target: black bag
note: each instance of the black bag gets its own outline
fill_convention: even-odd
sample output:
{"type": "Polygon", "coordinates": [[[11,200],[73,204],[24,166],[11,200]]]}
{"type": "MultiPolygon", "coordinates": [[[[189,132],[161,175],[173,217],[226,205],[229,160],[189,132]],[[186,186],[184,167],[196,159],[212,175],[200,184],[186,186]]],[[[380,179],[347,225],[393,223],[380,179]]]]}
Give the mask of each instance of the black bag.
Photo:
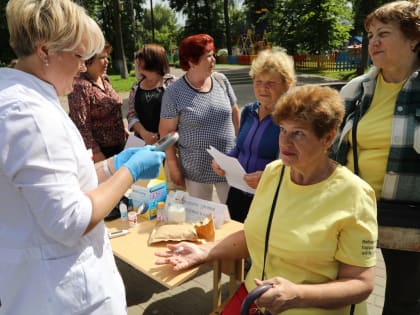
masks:
{"type": "Polygon", "coordinates": [[[121,202],[125,203],[127,206],[128,208],[128,205],[129,201],[127,197],[123,196],[121,200],[118,203],[104,219],[106,221],[110,221],[121,217],[121,212],[120,214],[119,206],[121,202]]]}
{"type": "Polygon", "coordinates": [[[381,226],[389,226],[411,228],[420,228],[420,203],[399,201],[395,200],[387,200],[381,199],[377,201],[377,207],[378,215],[377,213],[378,224],[381,226]]]}

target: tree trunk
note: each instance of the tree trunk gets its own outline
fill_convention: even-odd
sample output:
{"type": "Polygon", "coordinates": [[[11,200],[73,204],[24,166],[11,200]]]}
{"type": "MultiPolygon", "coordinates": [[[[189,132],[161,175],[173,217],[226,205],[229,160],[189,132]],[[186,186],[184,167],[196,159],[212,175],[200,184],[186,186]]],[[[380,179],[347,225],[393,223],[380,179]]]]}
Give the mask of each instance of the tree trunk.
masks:
{"type": "MultiPolygon", "coordinates": [[[[367,34],[365,30],[363,30],[363,34],[361,58],[361,63],[357,70],[357,75],[360,75],[364,73],[368,66],[368,43],[367,34]]],[[[361,1],[361,12],[360,12],[362,19],[360,20],[364,21],[368,14],[372,12],[376,7],[376,1],[374,0],[365,0],[361,1]]]]}
{"type": "Polygon", "coordinates": [[[361,54],[361,62],[358,68],[357,69],[357,75],[362,75],[365,71],[367,69],[368,63],[368,57],[369,59],[368,52],[368,40],[366,31],[363,31],[362,45],[361,54]]]}
{"type": "Polygon", "coordinates": [[[133,0],[131,0],[129,1],[130,11],[131,21],[132,33],[131,37],[133,41],[134,53],[137,49],[137,30],[135,14],[136,14],[133,4],[133,0]]]}
{"type": "Polygon", "coordinates": [[[121,78],[125,79],[128,78],[128,72],[123,42],[121,22],[120,11],[119,0],[113,0],[114,13],[113,20],[114,25],[115,29],[115,43],[113,63],[114,67],[119,71],[121,78]]]}
{"type": "MultiPolygon", "coordinates": [[[[204,2],[205,11],[207,12],[207,29],[210,30],[212,29],[213,18],[209,2],[210,1],[206,0],[204,2]]],[[[214,38],[214,34],[212,34],[213,36],[214,38]]]]}
{"type": "Polygon", "coordinates": [[[154,44],[155,40],[155,26],[154,19],[153,4],[153,0],[150,0],[150,8],[151,20],[152,36],[152,41],[154,44]]]}
{"type": "Polygon", "coordinates": [[[226,44],[228,52],[228,55],[232,55],[232,51],[231,34],[230,26],[229,11],[229,0],[224,0],[224,18],[225,22],[226,40],[226,44]]]}

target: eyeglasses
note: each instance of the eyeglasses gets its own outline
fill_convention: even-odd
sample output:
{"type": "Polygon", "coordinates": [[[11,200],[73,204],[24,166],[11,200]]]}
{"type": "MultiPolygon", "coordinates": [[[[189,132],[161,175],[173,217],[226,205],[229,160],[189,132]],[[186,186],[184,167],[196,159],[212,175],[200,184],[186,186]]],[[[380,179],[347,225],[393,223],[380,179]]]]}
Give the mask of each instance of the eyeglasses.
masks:
{"type": "Polygon", "coordinates": [[[259,88],[261,87],[271,89],[275,88],[277,85],[283,83],[279,81],[270,81],[254,80],[253,82],[255,86],[259,88]]]}

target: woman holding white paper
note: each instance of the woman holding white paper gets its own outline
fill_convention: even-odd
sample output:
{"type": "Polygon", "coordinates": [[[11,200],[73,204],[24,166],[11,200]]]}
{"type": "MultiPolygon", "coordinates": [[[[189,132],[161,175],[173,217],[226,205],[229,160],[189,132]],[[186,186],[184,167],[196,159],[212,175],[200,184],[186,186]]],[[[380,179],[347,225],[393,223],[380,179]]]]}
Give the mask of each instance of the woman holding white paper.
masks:
{"type": "MultiPolygon", "coordinates": [[[[279,128],[273,121],[271,115],[275,104],[279,98],[295,84],[296,80],[294,69],[293,59],[285,53],[281,51],[274,52],[269,50],[261,51],[251,66],[250,75],[253,80],[254,93],[257,99],[254,103],[247,104],[242,111],[240,123],[240,127],[235,146],[227,155],[237,158],[247,174],[243,177],[247,186],[252,189],[256,188],[266,164],[278,158],[279,152],[278,142],[279,128]]],[[[226,203],[229,209],[231,218],[240,222],[244,222],[254,195],[247,190],[241,189],[237,187],[230,187],[226,203]]],[[[212,164],[213,170],[220,176],[224,176],[225,172],[213,159],[212,164]]]]}

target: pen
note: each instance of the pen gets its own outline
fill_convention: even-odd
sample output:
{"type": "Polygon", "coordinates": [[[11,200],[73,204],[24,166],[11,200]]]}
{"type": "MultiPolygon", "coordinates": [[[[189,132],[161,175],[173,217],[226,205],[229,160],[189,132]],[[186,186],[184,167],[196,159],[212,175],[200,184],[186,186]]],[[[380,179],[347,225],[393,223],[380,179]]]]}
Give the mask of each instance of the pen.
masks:
{"type": "Polygon", "coordinates": [[[119,230],[117,231],[108,233],[108,237],[111,238],[113,238],[121,236],[128,234],[129,231],[127,230],[119,230]]]}

